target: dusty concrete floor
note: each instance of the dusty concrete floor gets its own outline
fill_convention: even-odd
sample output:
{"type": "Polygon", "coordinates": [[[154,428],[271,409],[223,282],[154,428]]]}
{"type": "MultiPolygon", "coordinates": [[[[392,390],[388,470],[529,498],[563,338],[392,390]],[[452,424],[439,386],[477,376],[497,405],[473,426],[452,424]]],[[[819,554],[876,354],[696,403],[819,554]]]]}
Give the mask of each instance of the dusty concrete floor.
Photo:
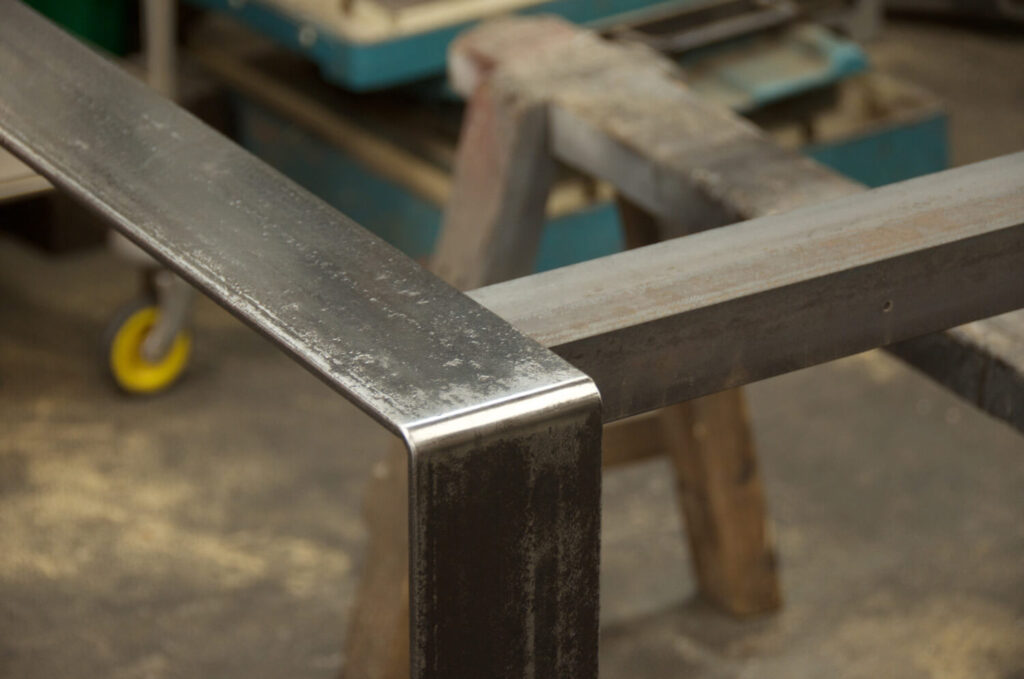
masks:
{"type": "MultiPolygon", "coordinates": [[[[96,340],[106,320],[137,284],[132,269],[101,251],[49,259],[8,238],[0,241],[0,677],[331,677],[345,660],[338,651],[366,540],[359,513],[363,483],[389,442],[387,435],[265,342],[208,302],[200,303],[196,320],[197,354],[187,380],[166,397],[137,400],[117,396],[99,376],[96,340]]],[[[656,462],[605,475],[602,677],[902,677],[1022,679],[1024,673],[1024,437],[964,405],[883,354],[874,352],[758,384],[748,390],[781,556],[787,605],[780,615],[752,622],[731,622],[695,601],[666,465],[656,462]]],[[[899,25],[871,50],[877,63],[930,87],[952,104],[954,161],[964,162],[1024,148],[1024,41],[941,25],[899,25]]]]}

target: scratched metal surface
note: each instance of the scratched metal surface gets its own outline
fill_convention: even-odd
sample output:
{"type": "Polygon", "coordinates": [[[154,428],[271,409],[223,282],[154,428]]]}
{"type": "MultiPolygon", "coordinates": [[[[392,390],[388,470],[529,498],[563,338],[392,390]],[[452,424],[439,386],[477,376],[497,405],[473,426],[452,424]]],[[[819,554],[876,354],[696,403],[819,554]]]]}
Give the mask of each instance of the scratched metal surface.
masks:
{"type": "Polygon", "coordinates": [[[394,431],[454,411],[582,378],[578,372],[430,274],[409,259],[171,103],[157,96],[14,0],[0,1],[0,141],[66,190],[89,202],[126,234],[295,356],[298,360],[394,431]]]}

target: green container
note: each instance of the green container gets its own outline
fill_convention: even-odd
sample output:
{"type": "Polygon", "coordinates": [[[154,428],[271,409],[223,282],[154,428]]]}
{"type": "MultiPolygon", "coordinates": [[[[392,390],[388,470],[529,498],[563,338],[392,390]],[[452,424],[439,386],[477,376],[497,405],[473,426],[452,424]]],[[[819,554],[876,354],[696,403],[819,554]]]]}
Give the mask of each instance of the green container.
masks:
{"type": "Polygon", "coordinates": [[[138,48],[138,0],[26,0],[26,3],[79,37],[117,56],[122,56],[138,48]]]}

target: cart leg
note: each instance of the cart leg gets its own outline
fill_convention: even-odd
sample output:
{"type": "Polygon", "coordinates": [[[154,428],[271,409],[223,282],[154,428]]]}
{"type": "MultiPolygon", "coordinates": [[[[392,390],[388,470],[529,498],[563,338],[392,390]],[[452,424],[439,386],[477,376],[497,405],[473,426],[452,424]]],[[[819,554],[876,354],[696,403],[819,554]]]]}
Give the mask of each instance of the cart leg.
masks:
{"type": "Polygon", "coordinates": [[[148,360],[155,363],[163,359],[179,334],[187,326],[196,292],[193,287],[169,270],[162,269],[155,272],[154,281],[156,299],[160,312],[158,317],[142,346],[142,355],[148,360]]]}
{"type": "Polygon", "coordinates": [[[163,268],[151,257],[118,233],[111,231],[109,242],[113,251],[143,268],[143,294],[124,305],[113,317],[104,336],[103,347],[103,363],[116,385],[128,394],[153,394],[167,389],[179,379],[188,364],[192,344],[187,329],[196,291],[176,274],[163,268]]]}

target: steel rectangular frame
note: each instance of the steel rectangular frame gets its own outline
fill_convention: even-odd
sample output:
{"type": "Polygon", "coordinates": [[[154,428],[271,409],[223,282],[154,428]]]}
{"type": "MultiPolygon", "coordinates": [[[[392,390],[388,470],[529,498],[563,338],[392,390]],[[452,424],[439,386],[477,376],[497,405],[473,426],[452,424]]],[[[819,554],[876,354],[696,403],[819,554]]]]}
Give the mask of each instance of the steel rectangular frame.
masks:
{"type": "Polygon", "coordinates": [[[1024,306],[1024,155],[1016,155],[805,210],[714,230],[680,243],[665,243],[462,295],[274,171],[56,29],[15,0],[0,0],[0,141],[64,190],[106,216],[116,228],[288,352],[299,362],[404,439],[409,452],[413,677],[596,677],[601,398],[588,372],[598,379],[608,420],[923,333],[1024,306]]]}

